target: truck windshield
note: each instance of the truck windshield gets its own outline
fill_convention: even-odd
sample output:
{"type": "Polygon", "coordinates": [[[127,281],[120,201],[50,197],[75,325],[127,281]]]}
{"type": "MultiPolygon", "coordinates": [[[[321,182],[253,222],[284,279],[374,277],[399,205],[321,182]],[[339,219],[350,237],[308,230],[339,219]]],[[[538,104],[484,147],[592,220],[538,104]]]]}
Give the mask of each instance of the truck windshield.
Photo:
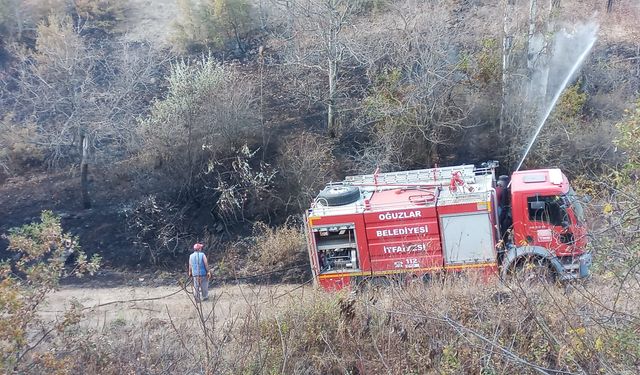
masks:
{"type": "Polygon", "coordinates": [[[570,187],[568,193],[565,195],[574,211],[576,218],[579,223],[584,223],[584,211],[580,201],[577,195],[573,189],[574,188],[570,187]]]}

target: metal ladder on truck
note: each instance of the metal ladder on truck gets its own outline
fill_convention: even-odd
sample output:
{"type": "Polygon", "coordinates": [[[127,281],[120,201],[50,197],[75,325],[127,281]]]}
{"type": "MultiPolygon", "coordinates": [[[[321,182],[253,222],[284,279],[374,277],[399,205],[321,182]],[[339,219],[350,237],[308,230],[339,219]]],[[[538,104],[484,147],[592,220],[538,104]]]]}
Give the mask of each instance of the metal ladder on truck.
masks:
{"type": "Polygon", "coordinates": [[[428,187],[449,185],[454,174],[459,172],[462,178],[467,184],[471,184],[475,183],[476,174],[474,165],[449,166],[447,167],[395,172],[379,173],[364,175],[349,176],[345,177],[344,184],[356,186],[360,186],[362,190],[379,190],[386,187],[391,188],[395,188],[405,186],[423,186],[428,187]]]}

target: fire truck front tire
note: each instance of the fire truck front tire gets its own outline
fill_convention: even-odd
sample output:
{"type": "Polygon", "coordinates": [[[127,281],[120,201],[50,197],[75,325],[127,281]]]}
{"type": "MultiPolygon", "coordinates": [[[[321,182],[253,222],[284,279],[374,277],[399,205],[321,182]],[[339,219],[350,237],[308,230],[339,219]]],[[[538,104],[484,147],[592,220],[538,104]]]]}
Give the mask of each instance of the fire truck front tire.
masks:
{"type": "Polygon", "coordinates": [[[328,206],[338,206],[353,203],[360,199],[360,190],[358,187],[350,186],[328,186],[319,193],[318,199],[325,201],[328,206]]]}
{"type": "Polygon", "coordinates": [[[547,284],[555,282],[555,276],[548,260],[540,257],[530,256],[531,257],[526,257],[520,261],[515,271],[515,277],[517,281],[528,285],[547,284]]]}

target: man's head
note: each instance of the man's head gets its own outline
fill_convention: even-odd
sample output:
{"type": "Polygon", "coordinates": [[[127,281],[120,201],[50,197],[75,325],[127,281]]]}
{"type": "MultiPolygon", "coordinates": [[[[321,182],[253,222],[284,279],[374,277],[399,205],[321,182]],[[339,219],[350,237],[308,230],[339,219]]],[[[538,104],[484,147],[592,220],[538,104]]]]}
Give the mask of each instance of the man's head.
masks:
{"type": "Polygon", "coordinates": [[[193,250],[196,251],[201,251],[203,247],[203,244],[199,243],[195,243],[193,246],[193,250]]]}

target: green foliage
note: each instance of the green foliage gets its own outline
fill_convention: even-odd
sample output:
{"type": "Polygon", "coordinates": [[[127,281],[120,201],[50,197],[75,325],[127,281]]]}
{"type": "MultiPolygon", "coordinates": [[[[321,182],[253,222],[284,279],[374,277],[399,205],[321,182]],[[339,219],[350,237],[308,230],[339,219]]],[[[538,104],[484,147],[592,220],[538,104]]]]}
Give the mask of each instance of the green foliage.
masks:
{"type": "Polygon", "coordinates": [[[442,354],[440,362],[440,366],[441,366],[445,373],[454,373],[460,370],[461,365],[459,359],[458,354],[455,349],[449,346],[445,346],[442,350],[442,354]]]}
{"type": "Polygon", "coordinates": [[[173,24],[174,30],[173,40],[179,49],[188,51],[198,46],[199,41],[208,39],[206,30],[203,28],[195,10],[195,3],[191,0],[177,0],[180,11],[180,18],[173,24]]]}
{"type": "Polygon", "coordinates": [[[386,69],[380,74],[376,76],[374,85],[375,89],[372,94],[366,98],[367,110],[374,111],[377,106],[392,103],[399,104],[402,98],[401,85],[402,71],[398,68],[392,68],[390,69],[386,69]]]}
{"type": "Polygon", "coordinates": [[[385,70],[375,77],[374,84],[369,94],[364,100],[366,117],[372,125],[370,129],[373,144],[368,149],[374,151],[376,160],[374,165],[386,170],[399,168],[414,165],[429,165],[431,154],[424,151],[430,148],[430,138],[434,131],[438,131],[433,125],[425,112],[431,110],[426,105],[428,101],[418,101],[419,95],[423,94],[417,87],[404,80],[401,68],[391,68],[385,70]]]}
{"type": "Polygon", "coordinates": [[[117,26],[124,18],[126,0],[74,0],[73,3],[75,12],[79,22],[85,30],[86,33],[93,33],[97,32],[111,34],[115,32],[117,26]]]}
{"type": "Polygon", "coordinates": [[[254,21],[254,11],[251,3],[246,0],[209,0],[198,2],[191,0],[179,0],[178,4],[181,12],[181,18],[175,25],[176,32],[174,38],[178,45],[187,50],[200,49],[207,47],[223,48],[232,42],[239,51],[244,49],[244,41],[255,28],[254,21]]]}
{"type": "MultiPolygon", "coordinates": [[[[561,165],[565,173],[574,174],[584,173],[585,167],[594,171],[606,170],[611,163],[612,149],[611,145],[614,135],[611,122],[595,118],[588,119],[584,111],[588,96],[581,88],[582,82],[577,82],[564,90],[536,141],[536,145],[528,157],[527,162],[532,166],[561,165]],[[565,151],[559,154],[558,150],[565,151]]],[[[524,138],[521,142],[527,142],[529,138],[524,138]]],[[[532,114],[530,119],[539,118],[532,114]]],[[[523,133],[527,137],[532,136],[527,133],[523,133]]]]}
{"type": "Polygon", "coordinates": [[[366,111],[374,118],[380,118],[380,121],[375,125],[382,130],[386,127],[392,127],[404,120],[394,116],[394,110],[397,111],[403,104],[403,100],[405,96],[404,88],[402,82],[402,71],[398,68],[392,68],[386,69],[376,76],[375,75],[374,84],[371,93],[366,97],[364,102],[366,111]]]}
{"type": "Polygon", "coordinates": [[[640,99],[638,99],[635,104],[635,108],[625,111],[625,116],[623,120],[616,125],[619,135],[616,144],[622,151],[626,159],[625,170],[628,174],[633,174],[637,180],[640,167],[640,99]]]}
{"type": "Polygon", "coordinates": [[[213,12],[215,23],[218,24],[221,30],[226,36],[226,40],[235,40],[237,48],[242,48],[241,42],[241,38],[245,36],[252,28],[252,5],[246,0],[209,0],[209,9],[213,8],[213,12]]]}
{"type": "MultiPolygon", "coordinates": [[[[369,289],[348,297],[344,294],[315,295],[301,304],[294,304],[275,313],[262,324],[261,336],[268,348],[264,366],[278,368],[283,373],[293,372],[295,368],[315,369],[311,373],[347,373],[355,367],[359,373],[377,373],[452,374],[465,373],[504,374],[508,373],[533,374],[542,367],[547,372],[557,371],[593,373],[606,368],[605,373],[633,372],[637,351],[638,335],[630,332],[634,325],[633,321],[588,323],[593,318],[600,319],[609,305],[599,305],[616,297],[615,289],[598,285],[595,298],[585,290],[571,293],[558,289],[510,290],[487,284],[476,285],[469,279],[415,288],[369,289]],[[503,301],[496,301],[497,295],[502,295],[503,301]],[[577,315],[577,305],[583,313],[577,315]]],[[[632,314],[629,318],[636,319],[635,307],[627,306],[620,309],[632,314]]],[[[631,303],[630,296],[624,295],[625,303],[631,303]]]]}
{"type": "Polygon", "coordinates": [[[63,232],[59,217],[48,211],[44,211],[41,216],[41,221],[10,230],[6,238],[9,242],[8,249],[19,254],[19,258],[12,263],[5,262],[0,265],[0,313],[3,317],[0,321],[0,369],[7,371],[19,371],[28,361],[26,356],[40,341],[50,335],[53,331],[62,331],[79,321],[78,311],[73,309],[66,312],[63,319],[51,327],[41,326],[38,317],[38,308],[43,305],[46,295],[57,288],[60,278],[70,272],[79,277],[86,273],[93,274],[99,268],[100,257],[95,254],[89,262],[86,256],[79,246],[77,238],[63,232]],[[76,257],[71,271],[65,270],[65,263],[71,255],[76,257]],[[42,331],[33,336],[32,331],[42,331]]]}
{"type": "Polygon", "coordinates": [[[489,38],[481,40],[481,49],[476,56],[476,67],[475,78],[482,83],[486,85],[500,81],[500,75],[502,71],[500,56],[500,46],[497,40],[493,38],[489,38]]]}
{"type": "Polygon", "coordinates": [[[587,99],[587,93],[580,90],[581,83],[578,82],[573,85],[566,88],[559,99],[554,110],[554,116],[559,120],[566,123],[575,123],[582,112],[587,99]]]}
{"type": "MultiPolygon", "coordinates": [[[[337,302],[343,295],[323,295],[308,302],[287,308],[277,312],[274,317],[262,320],[260,327],[260,335],[269,349],[269,355],[264,361],[266,365],[281,370],[274,372],[286,373],[281,359],[288,357],[292,359],[295,358],[301,368],[313,368],[316,373],[332,373],[326,369],[337,361],[348,360],[348,358],[336,358],[318,357],[311,353],[317,353],[328,346],[333,347],[333,343],[340,339],[341,334],[347,340],[346,332],[341,331],[341,317],[338,311],[337,302]],[[279,345],[280,342],[284,342],[286,346],[279,345]]],[[[340,351],[344,354],[343,347],[340,351]]]]}
{"type": "MultiPolygon", "coordinates": [[[[598,223],[595,230],[599,233],[592,238],[590,245],[594,250],[595,267],[605,280],[619,289],[618,293],[623,296],[629,293],[630,283],[637,284],[640,277],[637,268],[640,263],[640,234],[637,229],[640,225],[640,160],[640,100],[637,100],[633,108],[626,110],[625,116],[616,126],[618,133],[614,142],[622,159],[621,166],[610,166],[606,175],[596,179],[591,178],[587,181],[593,186],[590,190],[597,203],[592,205],[593,222],[598,223]],[[598,228],[601,224],[604,230],[598,228]]],[[[613,346],[621,350],[625,345],[630,344],[626,350],[632,353],[638,353],[640,338],[636,329],[635,334],[619,331],[607,335],[607,344],[602,346],[607,348],[613,346]]]]}

